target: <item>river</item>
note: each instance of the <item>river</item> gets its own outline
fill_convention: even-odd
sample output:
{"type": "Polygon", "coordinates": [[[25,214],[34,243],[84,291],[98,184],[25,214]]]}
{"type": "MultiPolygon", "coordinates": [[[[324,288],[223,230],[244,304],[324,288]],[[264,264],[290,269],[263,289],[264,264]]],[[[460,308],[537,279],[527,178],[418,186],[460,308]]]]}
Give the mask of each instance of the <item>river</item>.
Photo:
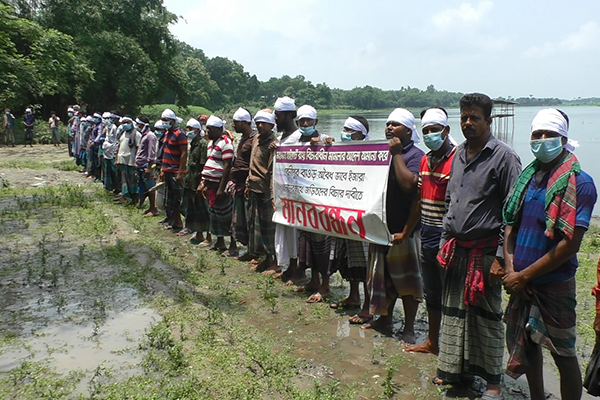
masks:
{"type": "MultiPolygon", "coordinates": [[[[597,163],[596,157],[600,157],[600,136],[596,133],[600,131],[600,107],[572,106],[559,107],[568,115],[570,122],[569,138],[579,141],[580,146],[575,152],[581,163],[584,171],[591,175],[595,182],[600,182],[600,163],[597,163]]],[[[531,122],[538,111],[547,107],[515,107],[514,126],[514,137],[513,142],[509,143],[521,157],[523,165],[527,165],[533,158],[529,145],[531,122]]],[[[320,132],[332,136],[339,140],[344,121],[348,117],[347,113],[320,115],[318,126],[320,132]]],[[[358,114],[367,118],[370,126],[370,140],[385,139],[385,122],[389,113],[378,111],[376,112],[365,112],[358,114]]],[[[450,127],[452,136],[460,143],[464,138],[460,129],[459,109],[448,109],[450,127]]],[[[419,110],[411,110],[417,118],[417,129],[420,129],[419,110]]],[[[597,203],[594,209],[594,215],[600,215],[600,207],[597,203]]],[[[427,152],[426,148],[422,143],[418,146],[427,152]]]]}

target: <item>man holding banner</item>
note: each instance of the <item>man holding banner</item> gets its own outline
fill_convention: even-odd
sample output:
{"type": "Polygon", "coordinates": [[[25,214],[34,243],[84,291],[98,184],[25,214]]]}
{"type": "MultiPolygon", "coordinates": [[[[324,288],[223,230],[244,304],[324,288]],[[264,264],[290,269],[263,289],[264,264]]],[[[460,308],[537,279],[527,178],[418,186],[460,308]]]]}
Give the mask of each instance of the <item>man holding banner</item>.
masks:
{"type": "Polygon", "coordinates": [[[381,315],[374,322],[363,325],[363,329],[391,330],[393,323],[393,311],[397,298],[401,296],[404,308],[405,323],[402,341],[406,343],[415,343],[414,323],[418,306],[423,297],[423,288],[420,270],[420,242],[418,230],[419,220],[417,191],[420,165],[424,152],[415,146],[420,140],[415,124],[414,115],[407,110],[398,107],[389,116],[386,123],[386,138],[391,140],[389,145],[392,161],[389,172],[386,199],[386,215],[389,232],[393,234],[393,242],[391,247],[376,245],[371,245],[369,257],[368,282],[371,294],[371,314],[381,315]]]}

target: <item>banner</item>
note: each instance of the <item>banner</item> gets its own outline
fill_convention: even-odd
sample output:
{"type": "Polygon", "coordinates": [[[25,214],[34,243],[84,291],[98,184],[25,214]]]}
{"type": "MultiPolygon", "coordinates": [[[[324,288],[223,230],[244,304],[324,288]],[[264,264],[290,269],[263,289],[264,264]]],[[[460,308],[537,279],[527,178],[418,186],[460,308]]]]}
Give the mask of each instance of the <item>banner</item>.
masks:
{"type": "Polygon", "coordinates": [[[391,244],[391,236],[387,228],[385,213],[387,182],[391,159],[388,141],[376,141],[372,142],[354,142],[321,146],[279,146],[276,151],[274,165],[274,193],[276,210],[272,221],[277,223],[295,227],[299,229],[352,240],[359,240],[384,245],[391,244]]]}

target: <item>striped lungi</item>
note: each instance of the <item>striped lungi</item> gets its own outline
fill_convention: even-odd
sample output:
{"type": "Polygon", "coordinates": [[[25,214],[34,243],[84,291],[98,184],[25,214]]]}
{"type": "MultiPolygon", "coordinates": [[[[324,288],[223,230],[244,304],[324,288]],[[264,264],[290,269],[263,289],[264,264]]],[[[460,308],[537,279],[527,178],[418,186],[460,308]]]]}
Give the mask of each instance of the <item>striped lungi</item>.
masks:
{"type": "Polygon", "coordinates": [[[195,190],[185,189],[183,199],[183,209],[185,217],[185,226],[193,232],[206,232],[210,231],[210,219],[207,202],[202,195],[197,193],[195,190]]]}
{"type": "Polygon", "coordinates": [[[164,188],[164,205],[165,209],[174,211],[175,212],[180,212],[183,193],[183,187],[177,180],[177,173],[171,172],[164,172],[163,176],[163,180],[165,183],[164,188]]]}
{"type": "Polygon", "coordinates": [[[225,195],[219,200],[216,196],[216,189],[212,188],[208,188],[209,191],[214,191],[214,196],[215,200],[212,208],[209,203],[208,211],[210,216],[210,224],[211,222],[210,233],[218,237],[231,236],[231,225],[233,209],[233,198],[229,195],[225,195]]]}
{"type": "Polygon", "coordinates": [[[315,268],[322,276],[327,277],[331,276],[329,261],[331,245],[331,237],[325,235],[299,230],[298,259],[299,263],[309,268],[315,268]]]}
{"type": "Polygon", "coordinates": [[[576,288],[575,277],[566,281],[527,286],[531,292],[529,301],[514,295],[511,296],[506,313],[506,340],[509,357],[507,368],[507,374],[515,379],[528,371],[528,364],[526,353],[539,344],[555,354],[565,357],[576,357],[575,345],[576,341],[576,288]]]}
{"type": "Polygon", "coordinates": [[[367,264],[369,244],[365,242],[351,240],[338,238],[332,238],[330,258],[330,272],[339,271],[343,278],[348,281],[366,282],[367,270],[367,264]]]}
{"type": "Polygon", "coordinates": [[[455,255],[455,264],[447,269],[443,288],[442,303],[441,342],[439,354],[437,375],[442,381],[450,383],[460,382],[462,372],[477,375],[486,380],[488,384],[499,384],[503,373],[504,327],[502,321],[502,295],[500,282],[489,286],[489,278],[490,268],[495,259],[494,255],[483,255],[483,271],[485,290],[484,295],[474,307],[465,305],[464,294],[469,257],[459,257],[455,255]]]}
{"type": "Polygon", "coordinates": [[[386,316],[390,302],[404,296],[413,296],[418,302],[423,300],[423,287],[420,266],[420,235],[418,231],[411,237],[391,246],[371,245],[369,249],[369,261],[367,271],[367,281],[371,297],[370,314],[386,316]]]}
{"type": "Polygon", "coordinates": [[[248,203],[245,198],[243,191],[234,191],[233,195],[233,210],[231,230],[232,234],[234,240],[244,245],[248,245],[249,236],[248,227],[248,218],[247,213],[248,203]]]}
{"type": "Polygon", "coordinates": [[[275,256],[275,224],[272,220],[274,211],[271,199],[270,193],[257,193],[249,190],[248,209],[248,228],[249,236],[248,249],[249,253],[255,255],[263,254],[275,256]]]}
{"type": "Polygon", "coordinates": [[[116,177],[117,171],[115,165],[115,159],[108,159],[104,158],[102,163],[103,179],[103,184],[105,189],[111,191],[118,188],[116,185],[117,181],[116,177]]]}

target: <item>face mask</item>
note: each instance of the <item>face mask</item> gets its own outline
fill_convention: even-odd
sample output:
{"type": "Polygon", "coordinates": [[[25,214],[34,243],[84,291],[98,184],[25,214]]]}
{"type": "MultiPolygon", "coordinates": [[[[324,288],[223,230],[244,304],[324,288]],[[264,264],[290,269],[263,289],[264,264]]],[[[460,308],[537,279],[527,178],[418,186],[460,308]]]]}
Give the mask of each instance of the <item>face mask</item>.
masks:
{"type": "Polygon", "coordinates": [[[162,124],[165,129],[170,129],[172,126],[172,122],[170,121],[163,121],[162,124]]]}
{"type": "Polygon", "coordinates": [[[307,127],[300,127],[299,129],[300,131],[302,136],[308,136],[312,135],[315,131],[315,127],[314,126],[311,126],[307,127]]]}
{"type": "Polygon", "coordinates": [[[68,114],[69,117],[73,117],[74,114],[70,112],[68,114]]]}
{"type": "Polygon", "coordinates": [[[97,124],[99,124],[101,121],[101,119],[99,118],[94,118],[94,122],[97,124]]]}
{"type": "Polygon", "coordinates": [[[443,131],[439,131],[441,132],[434,132],[423,135],[423,140],[425,145],[430,149],[434,151],[436,151],[440,148],[441,148],[443,144],[445,139],[442,136],[443,131]]]}
{"type": "Polygon", "coordinates": [[[87,122],[83,122],[81,123],[82,127],[85,127],[83,128],[87,127],[88,123],[87,125],[87,122]]]}
{"type": "Polygon", "coordinates": [[[190,131],[186,132],[187,137],[189,140],[193,140],[196,136],[196,133],[193,131],[190,131]]]}
{"type": "Polygon", "coordinates": [[[132,128],[132,124],[126,123],[128,124],[124,124],[122,125],[124,130],[126,131],[130,131],[132,128]]]}
{"type": "Polygon", "coordinates": [[[537,159],[543,163],[548,163],[557,158],[562,152],[563,148],[562,141],[562,137],[554,137],[552,138],[533,140],[530,141],[531,150],[535,157],[537,159]]]}
{"type": "Polygon", "coordinates": [[[341,141],[344,142],[352,141],[352,133],[348,132],[342,132],[341,135],[341,141]]]}
{"type": "Polygon", "coordinates": [[[164,132],[160,130],[156,130],[155,133],[155,134],[157,137],[158,138],[162,137],[164,133],[164,132]]]}

